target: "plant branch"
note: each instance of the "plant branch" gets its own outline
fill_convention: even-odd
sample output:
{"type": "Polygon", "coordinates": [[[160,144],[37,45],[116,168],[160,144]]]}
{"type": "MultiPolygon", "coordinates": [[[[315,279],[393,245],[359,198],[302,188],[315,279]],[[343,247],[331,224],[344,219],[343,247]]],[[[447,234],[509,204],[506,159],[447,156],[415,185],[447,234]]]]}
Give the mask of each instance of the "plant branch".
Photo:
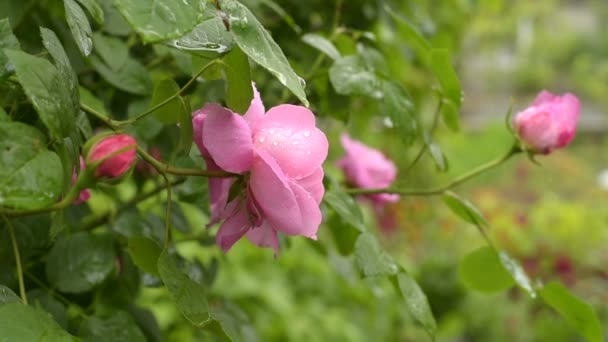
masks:
{"type": "Polygon", "coordinates": [[[166,173],[181,176],[191,176],[214,177],[234,177],[239,175],[230,173],[223,171],[213,171],[196,169],[184,168],[179,168],[168,165],[159,161],[140,147],[138,145],[137,151],[144,160],[150,164],[161,174],[166,173]]]}
{"type": "Polygon", "coordinates": [[[19,287],[20,296],[23,304],[27,305],[28,303],[26,295],[24,281],[23,276],[23,272],[20,255],[19,249],[15,234],[14,227],[10,221],[5,217],[3,217],[7,225],[11,240],[14,255],[16,263],[17,275],[19,287]]]}
{"type": "Polygon", "coordinates": [[[447,184],[442,186],[428,189],[401,189],[392,187],[371,189],[357,188],[345,189],[346,192],[352,195],[356,195],[387,194],[398,194],[404,196],[427,196],[438,195],[459,185],[478,175],[496,167],[502,164],[516,154],[522,152],[521,148],[516,143],[503,156],[479,166],[472,170],[456,178],[447,184]]]}
{"type": "MultiPolygon", "coordinates": [[[[423,144],[413,161],[406,168],[401,175],[403,177],[409,173],[417,164],[422,158],[424,154],[428,149],[428,146],[425,140],[423,144]]],[[[441,111],[443,104],[440,97],[437,108],[434,114],[433,121],[432,125],[428,134],[432,136],[437,126],[438,122],[439,115],[441,111]]]]}
{"type": "Polygon", "coordinates": [[[169,247],[171,234],[170,233],[170,217],[171,211],[172,193],[172,189],[171,184],[166,174],[164,173],[161,174],[165,181],[165,185],[167,192],[167,202],[166,206],[165,225],[164,248],[166,249],[169,247]]]}

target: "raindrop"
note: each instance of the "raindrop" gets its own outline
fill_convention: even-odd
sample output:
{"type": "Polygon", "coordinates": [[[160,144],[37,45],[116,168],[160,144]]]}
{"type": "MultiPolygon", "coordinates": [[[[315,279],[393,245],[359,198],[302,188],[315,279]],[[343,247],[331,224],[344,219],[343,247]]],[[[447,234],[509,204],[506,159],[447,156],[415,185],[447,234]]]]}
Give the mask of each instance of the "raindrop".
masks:
{"type": "Polygon", "coordinates": [[[305,137],[309,137],[311,134],[311,132],[307,130],[303,132],[303,134],[305,137]]]}
{"type": "Polygon", "coordinates": [[[273,141],[272,144],[274,146],[278,146],[278,142],[277,141],[273,141]]]}
{"type": "Polygon", "coordinates": [[[298,80],[302,88],[306,88],[306,82],[303,78],[299,77],[298,76],[298,80]]]}

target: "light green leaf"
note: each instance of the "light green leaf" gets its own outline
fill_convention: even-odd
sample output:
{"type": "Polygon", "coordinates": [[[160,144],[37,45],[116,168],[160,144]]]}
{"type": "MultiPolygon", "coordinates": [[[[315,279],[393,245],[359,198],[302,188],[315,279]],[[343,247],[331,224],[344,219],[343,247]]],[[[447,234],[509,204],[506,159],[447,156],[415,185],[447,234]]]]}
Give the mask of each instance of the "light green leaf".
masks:
{"type": "Polygon", "coordinates": [[[79,49],[84,56],[88,56],[92,50],[92,38],[91,40],[92,30],[90,24],[86,15],[81,7],[73,0],[64,0],[64,4],[66,19],[76,43],[79,49]]]}
{"type": "Polygon", "coordinates": [[[440,147],[434,141],[431,135],[425,133],[423,136],[425,145],[429,152],[436,166],[439,171],[444,172],[448,170],[448,161],[442,151],[440,147]]]}
{"type": "Polygon", "coordinates": [[[462,101],[462,90],[459,78],[452,64],[450,52],[446,49],[432,49],[430,56],[430,66],[439,82],[444,96],[450,101],[445,107],[443,113],[446,124],[453,130],[458,130],[459,128],[458,116],[453,115],[459,113],[462,101]]]}
{"type": "Polygon", "coordinates": [[[224,341],[258,341],[255,331],[252,326],[246,313],[242,311],[239,307],[229,302],[224,302],[211,309],[211,316],[214,320],[204,328],[207,330],[215,333],[224,341]]]}
{"type": "Polygon", "coordinates": [[[46,272],[49,282],[59,290],[63,292],[78,293],[89,291],[95,286],[101,284],[114,269],[116,254],[114,249],[112,240],[106,236],[93,235],[87,232],[81,232],[59,238],[49,253],[46,265],[46,272]]]}
{"type": "Polygon", "coordinates": [[[0,206],[30,209],[45,207],[56,202],[63,186],[63,169],[59,157],[53,152],[47,150],[44,135],[36,129],[21,123],[4,122],[0,124],[0,162],[2,166],[0,170],[0,206]]]}
{"type": "Polygon", "coordinates": [[[21,302],[21,299],[9,288],[3,285],[0,285],[0,307],[4,304],[11,303],[16,303],[21,302]]]}
{"type": "Polygon", "coordinates": [[[301,101],[305,106],[309,105],[304,89],[304,83],[293,70],[281,49],[276,43],[268,32],[251,12],[247,7],[234,0],[226,0],[222,2],[222,10],[227,14],[231,32],[235,41],[242,50],[247,55],[255,62],[269,71],[301,101]]]}
{"type": "Polygon", "coordinates": [[[226,100],[228,107],[237,113],[244,114],[249,107],[253,98],[253,92],[251,80],[251,76],[248,59],[241,49],[237,47],[232,50],[224,59],[227,85],[226,100]]]}
{"type": "Polygon", "coordinates": [[[110,317],[106,318],[102,318],[95,316],[87,317],[81,324],[78,334],[84,341],[91,342],[104,342],[108,341],[117,342],[145,342],[146,338],[136,324],[131,315],[123,311],[114,311],[110,317]]]}
{"type": "Polygon", "coordinates": [[[234,40],[232,36],[227,30],[222,19],[218,15],[212,18],[204,21],[198,25],[189,33],[174,40],[168,41],[167,45],[198,55],[210,58],[214,58],[229,51],[234,47],[234,40]]]}
{"type": "Polygon", "coordinates": [[[504,267],[511,275],[515,281],[518,286],[526,291],[532,298],[536,297],[536,293],[533,286],[531,281],[527,275],[524,270],[518,262],[510,257],[506,252],[500,250],[499,255],[501,262],[504,267]]]}
{"type": "Polygon", "coordinates": [[[86,8],[96,22],[100,25],[104,23],[104,13],[101,7],[96,1],[97,0],[77,0],[82,6],[86,8]]]}
{"type": "Polygon", "coordinates": [[[604,341],[601,323],[591,306],[570,293],[562,284],[555,282],[551,282],[538,291],[542,299],[564,317],[566,321],[570,324],[583,336],[590,342],[600,342],[604,341]]]}
{"type": "Polygon", "coordinates": [[[353,198],[353,197],[337,189],[333,189],[325,194],[323,200],[338,214],[341,219],[356,229],[361,232],[365,232],[366,230],[362,213],[360,207],[353,198]]]}
{"type": "Polygon", "coordinates": [[[1,106],[0,109],[0,122],[7,122],[11,121],[9,116],[6,112],[1,106]]]}
{"type": "Polygon", "coordinates": [[[409,95],[403,88],[396,83],[385,81],[383,84],[383,92],[384,96],[383,103],[386,115],[390,117],[394,127],[405,146],[409,146],[416,140],[418,129],[418,125],[414,115],[414,108],[409,95]]]}
{"type": "Polygon", "coordinates": [[[10,23],[9,19],[5,18],[0,20],[0,78],[3,78],[5,74],[11,71],[12,67],[8,63],[8,59],[3,51],[4,48],[8,48],[16,50],[20,49],[20,45],[19,42],[12,32],[10,23]]]}
{"type": "Polygon", "coordinates": [[[172,297],[178,308],[182,313],[193,325],[200,326],[210,323],[212,319],[209,310],[207,299],[207,291],[205,287],[191,279],[179,269],[173,257],[168,254],[166,250],[162,252],[158,262],[158,270],[162,280],[172,297]]]}
{"type": "Polygon", "coordinates": [[[145,43],[151,43],[176,38],[182,36],[190,31],[203,20],[203,16],[206,11],[206,1],[194,0],[182,0],[178,1],[170,0],[157,0],[153,1],[145,0],[116,0],[115,4],[124,17],[135,31],[139,33],[145,43]]]}
{"type": "Polygon", "coordinates": [[[459,267],[459,274],[461,279],[466,286],[475,290],[487,293],[491,293],[501,291],[512,287],[515,283],[513,278],[503,265],[499,256],[494,249],[488,246],[484,246],[466,255],[461,261],[459,267]]]}
{"type": "Polygon", "coordinates": [[[69,137],[74,129],[74,123],[77,112],[74,107],[73,98],[69,91],[71,85],[65,81],[70,77],[52,65],[48,60],[30,55],[20,51],[5,50],[6,55],[15,67],[18,79],[28,97],[36,109],[42,121],[48,129],[52,136],[56,138],[69,137]]]}
{"type": "Polygon", "coordinates": [[[318,34],[309,33],[302,36],[302,40],[309,45],[313,47],[322,52],[328,56],[333,60],[336,60],[342,57],[338,50],[330,40],[318,34]]]}
{"type": "Polygon", "coordinates": [[[363,60],[359,56],[351,55],[337,59],[329,70],[329,75],[332,85],[338,94],[345,95],[362,95],[378,99],[382,98],[383,94],[383,85],[381,80],[372,71],[368,70],[363,60]]]}
{"type": "Polygon", "coordinates": [[[401,34],[406,40],[418,53],[423,61],[425,60],[430,52],[431,48],[431,44],[423,36],[418,30],[415,26],[406,19],[397,14],[397,12],[385,5],[386,12],[397,22],[401,34]]]}
{"type": "Polygon", "coordinates": [[[399,272],[398,274],[393,276],[393,281],[396,285],[398,291],[405,302],[406,308],[414,320],[423,327],[430,336],[434,338],[437,328],[436,322],[426,296],[416,281],[404,272],[399,272]]]}
{"type": "MultiPolygon", "coordinates": [[[[180,104],[183,109],[180,116],[179,121],[180,134],[178,144],[176,148],[176,152],[183,152],[187,153],[190,151],[193,141],[193,136],[192,111],[190,105],[188,101],[182,97],[178,97],[180,104]]],[[[174,214],[178,211],[173,209],[172,214],[174,214]]]]}
{"type": "Polygon", "coordinates": [[[8,341],[34,341],[57,342],[72,342],[77,340],[63,330],[53,319],[51,315],[39,309],[19,303],[9,303],[0,306],[0,330],[3,340],[8,341]]]}
{"type": "Polygon", "coordinates": [[[154,275],[159,276],[157,265],[162,250],[158,244],[149,238],[142,236],[137,236],[128,239],[128,250],[134,263],[140,268],[146,272],[154,275]]]}
{"type": "Polygon", "coordinates": [[[127,59],[120,69],[114,70],[103,62],[95,55],[90,55],[90,61],[99,74],[108,82],[118,88],[127,92],[139,95],[149,95],[153,89],[152,80],[147,69],[137,60],[130,58],[127,59]]]}
{"type": "Polygon", "coordinates": [[[443,200],[446,205],[458,216],[467,222],[480,227],[484,228],[488,227],[488,223],[481,213],[472,203],[467,200],[460,197],[454,193],[448,190],[443,196],[443,200]]]}
{"type": "Polygon", "coordinates": [[[88,89],[79,86],[79,93],[81,102],[87,106],[93,109],[99,113],[104,114],[107,118],[108,112],[105,107],[104,103],[93,95],[88,89]]]}
{"type": "Polygon", "coordinates": [[[453,131],[458,131],[460,128],[460,122],[459,114],[460,116],[459,110],[452,100],[443,97],[442,102],[441,115],[446,125],[453,131]]]}
{"type": "Polygon", "coordinates": [[[399,272],[399,268],[390,255],[384,251],[374,235],[370,233],[362,233],[357,240],[355,247],[355,260],[359,270],[365,277],[382,276],[394,275],[399,272]]]}
{"type": "MultiPolygon", "coordinates": [[[[153,112],[153,115],[160,121],[166,124],[173,124],[178,122],[182,116],[185,109],[178,96],[164,105],[153,112]]],[[[180,87],[171,79],[161,79],[155,85],[151,102],[150,100],[149,109],[163,102],[180,91],[180,87]]]]}

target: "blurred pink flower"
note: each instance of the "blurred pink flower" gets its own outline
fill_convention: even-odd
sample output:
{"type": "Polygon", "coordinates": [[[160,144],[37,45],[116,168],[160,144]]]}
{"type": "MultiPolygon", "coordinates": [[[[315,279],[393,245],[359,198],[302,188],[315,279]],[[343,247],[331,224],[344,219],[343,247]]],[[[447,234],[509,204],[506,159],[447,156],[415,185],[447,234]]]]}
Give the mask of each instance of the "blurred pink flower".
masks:
{"type": "Polygon", "coordinates": [[[314,239],[322,218],[319,206],[324,193],[322,164],[328,154],[328,142],[324,133],[316,127],[314,114],[305,107],[286,104],[273,107],[266,113],[258,92],[254,85],[254,97],[249,108],[243,117],[217,104],[208,104],[193,114],[194,140],[206,161],[209,170],[222,170],[237,174],[244,174],[247,181],[241,194],[228,203],[229,191],[236,178],[210,178],[209,184],[211,211],[211,224],[224,220],[216,236],[216,242],[226,252],[244,235],[252,242],[261,247],[271,247],[278,251],[278,231],[288,235],[300,235],[314,239]]]}
{"type": "MultiPolygon", "coordinates": [[[[351,138],[346,134],[342,134],[341,139],[342,146],[344,147],[346,154],[342,159],[337,162],[338,166],[342,169],[348,182],[357,187],[366,189],[383,188],[390,186],[396,177],[397,171],[396,167],[392,161],[387,158],[379,151],[351,138]]],[[[399,196],[395,194],[375,194],[373,195],[364,195],[377,206],[381,206],[388,202],[398,202],[399,196]]]]}
{"type": "Polygon", "coordinates": [[[575,136],[577,123],[579,117],[580,105],[578,98],[574,94],[567,93],[562,96],[558,96],[543,90],[537,97],[530,107],[518,113],[514,119],[514,123],[517,133],[522,141],[532,150],[538,153],[547,154],[551,153],[553,150],[561,148],[569,144],[575,136]]]}
{"type": "MultiPolygon", "coordinates": [[[[90,197],[90,191],[87,189],[85,189],[80,192],[79,197],[72,203],[76,204],[80,204],[87,201],[90,197]]],[[[76,183],[78,176],[77,172],[76,172],[75,168],[74,168],[72,176],[72,180],[71,184],[73,185],[76,183]]],[[[84,160],[81,155],[80,158],[80,172],[82,172],[85,168],[85,164],[84,160]]]]}
{"type": "Polygon", "coordinates": [[[86,158],[86,162],[89,166],[96,161],[104,159],[95,171],[95,177],[112,179],[120,177],[130,170],[134,164],[136,159],[136,141],[132,136],[124,134],[116,134],[103,138],[91,147],[86,158]],[[113,155],[113,154],[121,150],[123,151],[113,155]]]}

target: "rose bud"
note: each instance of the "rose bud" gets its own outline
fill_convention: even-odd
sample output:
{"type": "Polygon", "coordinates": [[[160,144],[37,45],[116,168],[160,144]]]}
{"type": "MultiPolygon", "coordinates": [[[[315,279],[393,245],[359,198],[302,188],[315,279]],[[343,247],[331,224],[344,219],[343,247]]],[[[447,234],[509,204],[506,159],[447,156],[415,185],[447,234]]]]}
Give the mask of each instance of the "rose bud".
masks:
{"type": "Polygon", "coordinates": [[[580,104],[578,98],[574,95],[569,93],[559,96],[553,94],[547,91],[542,91],[537,97],[530,107],[518,113],[514,120],[514,125],[517,133],[522,142],[526,145],[528,149],[536,153],[547,154],[551,153],[553,150],[561,148],[569,144],[574,138],[580,110],[580,104]]]}
{"type": "Polygon", "coordinates": [[[116,134],[101,137],[93,140],[91,146],[88,150],[86,161],[87,166],[94,169],[94,178],[117,179],[128,173],[136,162],[136,140],[131,136],[124,134],[116,134]]]}

